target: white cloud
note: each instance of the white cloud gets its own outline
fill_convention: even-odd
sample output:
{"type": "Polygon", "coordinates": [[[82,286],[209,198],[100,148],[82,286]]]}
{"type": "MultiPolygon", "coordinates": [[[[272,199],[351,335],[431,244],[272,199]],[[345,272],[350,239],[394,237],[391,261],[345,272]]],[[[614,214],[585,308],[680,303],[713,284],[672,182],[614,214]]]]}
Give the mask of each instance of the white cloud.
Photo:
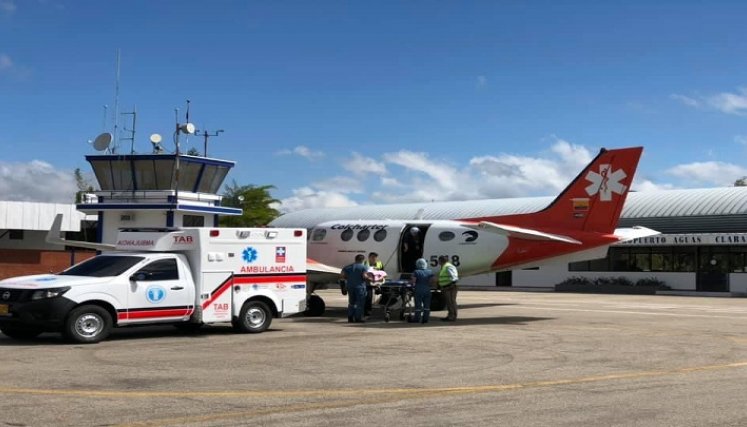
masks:
{"type": "Polygon", "coordinates": [[[38,160],[34,160],[28,163],[14,163],[0,162],[0,200],[19,201],[32,201],[56,203],[73,203],[77,189],[76,183],[72,172],[59,170],[48,163],[38,160]]]}
{"type": "Polygon", "coordinates": [[[738,88],[738,93],[733,93],[725,92],[714,95],[707,98],[708,104],[712,107],[724,113],[730,114],[741,115],[747,114],[747,87],[738,88]]]}
{"type": "Polygon", "coordinates": [[[747,135],[735,135],[733,139],[735,143],[742,145],[746,145],[747,147],[747,135]]]}
{"type": "Polygon", "coordinates": [[[311,185],[318,190],[333,191],[344,194],[349,193],[363,193],[363,186],[361,182],[355,178],[343,176],[337,176],[325,180],[316,182],[311,185]]]}
{"type": "Polygon", "coordinates": [[[17,8],[15,4],[12,0],[0,0],[0,11],[4,12],[9,14],[14,12],[17,8]]]}
{"type": "Polygon", "coordinates": [[[721,186],[732,186],[735,180],[747,175],[747,169],[737,165],[729,163],[717,161],[710,161],[706,162],[696,162],[678,165],[667,170],[668,174],[679,178],[686,182],[701,184],[721,186]]]}
{"type": "Polygon", "coordinates": [[[631,186],[631,191],[643,192],[652,191],[665,190],[669,190],[678,188],[672,184],[666,183],[662,184],[658,184],[648,179],[639,179],[636,177],[633,182],[631,186]]]}
{"type": "Polygon", "coordinates": [[[364,156],[356,152],[353,152],[351,158],[344,160],[343,168],[357,175],[374,174],[379,175],[383,175],[388,172],[384,163],[373,158],[364,156]]]}
{"type": "Polygon", "coordinates": [[[14,64],[11,58],[6,54],[0,54],[0,71],[4,70],[8,70],[12,68],[14,64]]]}
{"type": "Polygon", "coordinates": [[[683,104],[690,107],[699,107],[701,103],[697,100],[693,98],[684,95],[678,94],[671,94],[670,97],[672,99],[682,103],[683,104]]]}
{"type": "Polygon", "coordinates": [[[457,189],[459,185],[458,171],[453,167],[443,162],[430,159],[426,153],[413,152],[406,150],[401,150],[398,152],[384,154],[384,159],[389,163],[401,166],[413,172],[423,174],[432,181],[439,187],[447,191],[453,191],[457,189]]]}
{"type": "Polygon", "coordinates": [[[279,151],[275,154],[280,155],[296,155],[313,161],[322,157],[324,157],[324,153],[320,151],[314,151],[307,147],[303,145],[299,145],[291,149],[287,149],[279,151]]]}
{"type": "Polygon", "coordinates": [[[313,208],[323,208],[346,207],[355,206],[358,204],[349,198],[344,194],[334,191],[316,190],[310,187],[302,187],[293,190],[293,196],[281,200],[281,205],[277,208],[284,213],[313,208]]]}
{"type": "Polygon", "coordinates": [[[476,79],[476,87],[478,88],[482,88],[486,86],[487,86],[488,81],[485,75],[478,75],[476,79]]]}
{"type": "MultiPolygon", "coordinates": [[[[343,176],[339,176],[294,190],[293,196],[283,200],[282,212],[288,212],[304,208],[321,207],[350,206],[359,204],[347,196],[360,184],[365,199],[356,198],[363,203],[397,203],[535,196],[558,195],[597,154],[587,148],[553,136],[550,148],[535,156],[529,155],[501,154],[489,156],[476,156],[461,165],[455,164],[450,160],[438,159],[427,153],[404,150],[381,154],[382,160],[355,155],[365,165],[386,163],[387,173],[369,177],[361,173],[361,168],[348,168],[356,179],[347,179],[343,176]]],[[[633,188],[639,191],[659,189],[674,188],[671,184],[657,184],[647,179],[634,181],[633,188]]],[[[347,159],[345,165],[351,164],[347,159]]]]}

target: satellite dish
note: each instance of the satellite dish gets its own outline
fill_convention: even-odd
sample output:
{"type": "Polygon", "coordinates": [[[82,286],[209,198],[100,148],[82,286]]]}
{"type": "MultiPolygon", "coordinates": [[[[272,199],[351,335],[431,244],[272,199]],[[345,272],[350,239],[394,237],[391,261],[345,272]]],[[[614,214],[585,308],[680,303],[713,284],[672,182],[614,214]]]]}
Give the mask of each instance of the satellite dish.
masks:
{"type": "Polygon", "coordinates": [[[155,145],[155,144],[159,144],[162,140],[162,138],[160,134],[155,133],[150,136],[150,142],[155,145]]]}
{"type": "Polygon", "coordinates": [[[101,134],[96,137],[93,143],[94,149],[98,151],[104,151],[108,149],[112,141],[113,137],[111,133],[106,132],[101,134]]]}
{"type": "Polygon", "coordinates": [[[186,123],[179,126],[182,133],[189,134],[194,134],[196,130],[195,125],[192,123],[186,123]]]}

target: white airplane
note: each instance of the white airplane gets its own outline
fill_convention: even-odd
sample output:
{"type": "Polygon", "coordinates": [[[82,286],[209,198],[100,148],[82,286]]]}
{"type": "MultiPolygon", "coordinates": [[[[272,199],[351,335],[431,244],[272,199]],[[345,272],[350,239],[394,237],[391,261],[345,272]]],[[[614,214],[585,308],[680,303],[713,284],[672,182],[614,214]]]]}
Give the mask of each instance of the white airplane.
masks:
{"type": "MultiPolygon", "coordinates": [[[[309,271],[315,271],[309,278],[308,315],[322,315],[326,304],[312,291],[337,281],[341,267],[352,263],[356,254],[378,253],[389,278],[396,278],[413,270],[416,258],[425,258],[435,269],[439,255],[446,255],[458,269],[461,277],[484,273],[534,267],[551,262],[571,262],[604,258],[610,244],[659,233],[643,227],[615,229],[642,152],[642,146],[601,151],[555,200],[542,210],[532,213],[437,220],[427,220],[386,217],[386,209],[373,206],[363,207],[370,211],[382,211],[381,219],[341,219],[335,215],[314,225],[310,230],[308,243],[309,271]]],[[[288,227],[308,227],[303,218],[323,218],[330,209],[312,209],[281,216],[271,226],[288,227]]],[[[433,309],[443,306],[440,295],[434,295],[433,309]]]]}

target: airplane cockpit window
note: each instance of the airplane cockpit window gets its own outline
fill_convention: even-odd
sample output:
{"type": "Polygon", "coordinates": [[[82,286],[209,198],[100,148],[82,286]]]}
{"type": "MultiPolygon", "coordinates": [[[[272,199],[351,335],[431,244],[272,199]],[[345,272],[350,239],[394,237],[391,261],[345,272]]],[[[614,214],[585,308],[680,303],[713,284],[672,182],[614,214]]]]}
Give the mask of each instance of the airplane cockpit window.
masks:
{"type": "Polygon", "coordinates": [[[370,230],[368,229],[363,229],[358,232],[357,239],[362,242],[366,240],[367,240],[370,235],[370,230]]]}
{"type": "Polygon", "coordinates": [[[318,229],[314,229],[312,235],[311,240],[314,241],[320,241],[324,239],[326,235],[326,229],[322,228],[316,228],[318,229]]]}
{"type": "Polygon", "coordinates": [[[387,231],[384,229],[380,229],[374,233],[374,240],[378,242],[380,242],[384,240],[385,239],[387,235],[387,231]]]}
{"type": "Polygon", "coordinates": [[[345,241],[349,241],[353,236],[353,230],[349,228],[346,228],[341,234],[341,240],[345,241]]]}
{"type": "Polygon", "coordinates": [[[443,231],[438,236],[441,241],[449,241],[454,239],[456,234],[450,231],[443,231]]]}

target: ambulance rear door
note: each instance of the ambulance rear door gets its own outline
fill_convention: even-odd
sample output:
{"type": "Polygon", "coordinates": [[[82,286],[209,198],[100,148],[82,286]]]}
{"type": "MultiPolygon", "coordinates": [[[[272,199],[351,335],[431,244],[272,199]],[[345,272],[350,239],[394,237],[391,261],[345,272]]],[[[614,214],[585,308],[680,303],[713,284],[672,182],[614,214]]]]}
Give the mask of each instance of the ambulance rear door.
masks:
{"type": "Polygon", "coordinates": [[[233,319],[231,315],[232,311],[231,307],[234,282],[234,275],[232,271],[202,272],[201,300],[202,314],[202,322],[207,323],[229,322],[233,319]]]}

